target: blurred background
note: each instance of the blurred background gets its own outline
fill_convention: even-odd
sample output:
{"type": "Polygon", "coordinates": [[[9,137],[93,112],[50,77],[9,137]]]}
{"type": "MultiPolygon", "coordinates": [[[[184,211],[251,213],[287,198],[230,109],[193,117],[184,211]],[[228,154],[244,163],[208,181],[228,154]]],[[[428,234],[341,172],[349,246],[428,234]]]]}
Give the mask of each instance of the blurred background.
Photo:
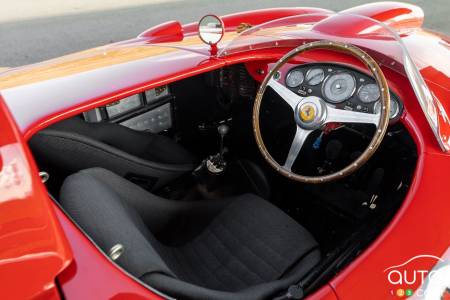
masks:
{"type": "MultiPolygon", "coordinates": [[[[210,13],[221,15],[247,10],[262,8],[294,6],[309,6],[320,7],[338,11],[372,1],[348,0],[199,0],[18,0],[12,1],[3,0],[0,12],[0,67],[12,67],[37,62],[70,53],[134,37],[150,27],[171,20],[178,20],[183,23],[199,20],[201,16],[210,13]]],[[[402,2],[412,3],[421,7],[425,12],[425,27],[448,34],[450,34],[450,0],[411,0],[402,2]]]]}

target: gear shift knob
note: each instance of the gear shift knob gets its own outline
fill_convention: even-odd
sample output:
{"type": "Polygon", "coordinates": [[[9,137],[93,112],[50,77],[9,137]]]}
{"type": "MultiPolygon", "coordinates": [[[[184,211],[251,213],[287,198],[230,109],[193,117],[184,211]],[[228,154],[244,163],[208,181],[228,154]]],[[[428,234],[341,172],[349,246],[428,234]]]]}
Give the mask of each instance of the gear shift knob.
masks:
{"type": "Polygon", "coordinates": [[[218,133],[222,136],[220,137],[224,137],[229,131],[229,126],[225,124],[221,124],[223,125],[218,126],[218,133]]]}

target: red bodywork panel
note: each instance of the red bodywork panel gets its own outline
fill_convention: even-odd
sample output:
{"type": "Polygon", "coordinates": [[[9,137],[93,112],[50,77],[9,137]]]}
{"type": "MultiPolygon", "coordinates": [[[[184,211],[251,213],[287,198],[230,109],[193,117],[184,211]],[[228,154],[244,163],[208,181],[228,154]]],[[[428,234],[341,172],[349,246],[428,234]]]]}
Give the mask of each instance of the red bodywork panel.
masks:
{"type": "MultiPolygon", "coordinates": [[[[53,209],[73,250],[74,260],[59,276],[62,291],[67,299],[104,299],[124,297],[131,299],[156,299],[160,298],[128,276],[108,260],[48,198],[37,176],[37,172],[27,148],[17,133],[11,127],[12,120],[5,121],[1,115],[0,151],[4,164],[10,164],[12,158],[16,158],[28,180],[26,185],[20,185],[21,196],[8,194],[1,184],[5,172],[0,173],[0,199],[6,195],[10,201],[0,201],[0,239],[9,246],[0,251],[0,277],[7,273],[11,283],[2,294],[14,296],[31,295],[56,295],[52,279],[71,261],[70,249],[54,217],[53,209]],[[36,255],[36,259],[20,260],[25,254],[36,255]],[[27,286],[15,287],[27,277],[27,286]],[[29,264],[26,270],[19,268],[23,264],[29,264]],[[43,252],[50,255],[40,260],[43,252]],[[12,129],[3,134],[3,127],[12,129]]],[[[262,80],[257,71],[280,58],[287,49],[269,49],[241,53],[230,57],[210,58],[208,46],[200,45],[193,50],[176,41],[196,33],[197,24],[181,25],[177,22],[169,22],[143,32],[137,39],[118,43],[118,47],[135,44],[149,46],[161,52],[154,56],[45,81],[7,88],[4,92],[6,100],[34,95],[33,101],[41,104],[33,116],[20,115],[20,105],[34,105],[30,102],[16,103],[8,102],[23,136],[27,139],[37,131],[55,122],[93,108],[148,89],[229,65],[242,62],[257,80],[262,80]],[[67,102],[50,100],[61,98],[64,94],[67,102]],[[165,46],[171,51],[162,51],[165,46]]],[[[388,299],[392,296],[383,269],[417,255],[426,254],[441,256],[449,246],[450,207],[447,201],[450,194],[449,176],[450,158],[440,150],[407,79],[387,68],[383,68],[390,87],[404,101],[405,111],[401,119],[416,142],[419,156],[414,181],[399,212],[376,241],[327,285],[312,295],[309,299],[354,299],[362,296],[366,299],[388,299]]],[[[448,39],[418,29],[405,39],[413,56],[423,56],[421,71],[430,88],[444,100],[449,99],[449,72],[441,61],[448,39]],[[429,56],[423,53],[422,35],[427,37],[429,56]]],[[[387,23],[400,31],[420,27],[423,21],[423,11],[413,5],[394,3],[378,3],[347,10],[348,13],[359,13],[387,23]]],[[[311,12],[325,12],[317,9],[296,8],[265,10],[231,15],[223,18],[227,31],[233,31],[242,21],[255,25],[273,19],[311,12]]],[[[323,51],[307,52],[303,61],[333,61],[362,68],[357,61],[344,55],[323,51]]],[[[331,33],[336,30],[352,32],[364,29],[364,24],[347,24],[344,20],[336,18],[323,23],[317,29],[331,33]]],[[[444,102],[444,107],[450,113],[450,103],[444,102]]],[[[15,75],[13,70],[2,74],[15,75]]],[[[16,70],[26,71],[27,67],[16,70]]]]}
{"type": "Polygon", "coordinates": [[[19,133],[14,126],[14,122],[1,97],[0,98],[0,207],[0,293],[3,299],[59,299],[59,295],[55,281],[57,275],[71,263],[72,254],[65,235],[56,219],[53,204],[49,201],[46,190],[41,182],[31,154],[19,133]]]}

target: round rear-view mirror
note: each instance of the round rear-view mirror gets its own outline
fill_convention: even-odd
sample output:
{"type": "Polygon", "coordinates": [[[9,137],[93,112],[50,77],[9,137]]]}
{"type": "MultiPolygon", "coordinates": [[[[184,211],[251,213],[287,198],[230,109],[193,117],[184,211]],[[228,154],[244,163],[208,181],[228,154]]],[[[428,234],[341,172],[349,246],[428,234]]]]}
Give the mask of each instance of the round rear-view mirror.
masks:
{"type": "Polygon", "coordinates": [[[199,22],[199,31],[198,29],[200,39],[207,44],[212,45],[216,45],[222,38],[224,34],[224,26],[222,20],[218,17],[214,15],[205,15],[199,22]]]}

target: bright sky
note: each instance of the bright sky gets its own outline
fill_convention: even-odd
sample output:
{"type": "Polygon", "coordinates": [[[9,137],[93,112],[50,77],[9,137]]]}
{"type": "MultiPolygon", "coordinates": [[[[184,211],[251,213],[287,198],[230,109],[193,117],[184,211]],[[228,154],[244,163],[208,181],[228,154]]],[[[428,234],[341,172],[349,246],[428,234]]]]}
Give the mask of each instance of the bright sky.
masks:
{"type": "Polygon", "coordinates": [[[44,17],[66,15],[113,9],[117,9],[125,7],[131,7],[149,4],[154,4],[181,1],[179,0],[7,0],[1,5],[0,14],[0,23],[44,17]]]}

